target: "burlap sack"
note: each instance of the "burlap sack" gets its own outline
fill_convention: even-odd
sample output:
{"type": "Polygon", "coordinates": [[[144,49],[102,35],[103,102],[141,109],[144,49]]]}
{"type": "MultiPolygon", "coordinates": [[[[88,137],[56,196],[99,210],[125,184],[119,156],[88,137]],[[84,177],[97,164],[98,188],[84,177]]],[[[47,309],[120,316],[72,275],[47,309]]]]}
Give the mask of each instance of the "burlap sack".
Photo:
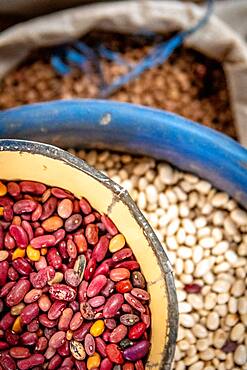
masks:
{"type": "MultiPolygon", "coordinates": [[[[136,0],[83,6],[47,15],[12,27],[1,33],[0,38],[0,78],[13,68],[29,54],[32,49],[43,46],[49,46],[79,38],[90,30],[95,29],[131,33],[143,30],[165,33],[173,31],[187,29],[201,18],[204,11],[199,7],[190,3],[183,3],[175,1],[164,1],[136,0]]],[[[185,47],[190,47],[202,53],[223,63],[226,74],[237,131],[241,143],[247,146],[247,52],[246,44],[234,31],[216,16],[212,16],[207,25],[188,38],[185,43],[185,47]]]]}

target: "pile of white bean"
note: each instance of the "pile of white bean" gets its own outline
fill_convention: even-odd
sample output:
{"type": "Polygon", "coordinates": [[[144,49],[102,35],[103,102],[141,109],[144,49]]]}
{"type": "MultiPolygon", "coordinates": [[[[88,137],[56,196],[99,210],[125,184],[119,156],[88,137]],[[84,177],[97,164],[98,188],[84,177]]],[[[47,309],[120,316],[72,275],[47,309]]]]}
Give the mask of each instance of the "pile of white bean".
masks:
{"type": "Polygon", "coordinates": [[[174,369],[179,370],[247,370],[247,238],[247,212],[238,207],[238,204],[225,193],[216,190],[210,183],[190,174],[179,171],[165,162],[158,162],[149,158],[138,158],[127,155],[120,155],[106,151],[99,152],[93,150],[89,152],[80,151],[75,154],[105,173],[115,181],[127,189],[154,229],[167,252],[174,269],[179,306],[180,322],[175,358],[174,369]],[[201,291],[196,294],[187,293],[184,288],[192,282],[202,287],[201,291]]]}

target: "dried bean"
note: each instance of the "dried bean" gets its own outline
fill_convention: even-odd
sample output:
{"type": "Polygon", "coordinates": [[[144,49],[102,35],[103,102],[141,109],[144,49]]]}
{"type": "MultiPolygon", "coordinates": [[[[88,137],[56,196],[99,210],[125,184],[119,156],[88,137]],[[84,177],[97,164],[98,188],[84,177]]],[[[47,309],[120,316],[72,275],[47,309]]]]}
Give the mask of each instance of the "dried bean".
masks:
{"type": "Polygon", "coordinates": [[[30,213],[34,211],[36,209],[37,205],[37,204],[35,201],[31,200],[19,200],[14,204],[13,209],[14,213],[19,215],[20,214],[26,213],[30,213]]]}
{"type": "Polygon", "coordinates": [[[107,355],[110,361],[117,364],[123,364],[124,360],[121,352],[116,344],[109,344],[108,346],[107,344],[106,351],[107,355]]]}
{"type": "Polygon", "coordinates": [[[13,347],[10,349],[10,353],[11,357],[12,357],[16,359],[22,359],[26,358],[30,356],[30,352],[28,348],[22,347],[13,347]]]}
{"type": "Polygon", "coordinates": [[[34,303],[28,304],[22,311],[20,315],[21,319],[21,322],[24,324],[29,324],[32,320],[38,316],[39,312],[39,307],[37,303],[35,301],[34,303]]]}
{"type": "Polygon", "coordinates": [[[110,336],[110,342],[114,343],[118,343],[125,338],[128,332],[128,330],[126,326],[122,324],[120,324],[113,330],[110,336]]]}
{"type": "Polygon", "coordinates": [[[73,288],[68,286],[64,284],[54,284],[49,288],[49,292],[52,298],[54,299],[67,301],[69,302],[74,300],[76,296],[76,292],[73,288]]]}
{"type": "Polygon", "coordinates": [[[41,354],[34,354],[29,357],[29,358],[17,361],[17,365],[20,370],[27,370],[35,366],[42,365],[43,365],[45,361],[45,357],[41,354]]]}
{"type": "Polygon", "coordinates": [[[33,289],[27,293],[24,298],[24,302],[27,304],[32,303],[36,301],[40,298],[42,294],[42,290],[40,289],[33,289]]]}
{"type": "Polygon", "coordinates": [[[87,289],[87,296],[91,298],[99,294],[101,291],[105,286],[107,282],[107,278],[103,275],[99,275],[95,277],[94,277],[89,285],[87,289]]]}
{"type": "Polygon", "coordinates": [[[29,346],[36,344],[38,340],[38,337],[36,333],[26,332],[21,335],[21,341],[23,345],[31,345],[29,346]]]}
{"type": "Polygon", "coordinates": [[[132,326],[138,322],[140,320],[138,316],[134,314],[125,314],[121,316],[120,317],[120,322],[125,325],[128,326],[132,326]]]}
{"type": "Polygon", "coordinates": [[[66,232],[72,232],[79,228],[82,223],[82,216],[79,214],[73,214],[67,219],[66,220],[64,225],[66,232]]]}
{"type": "Polygon", "coordinates": [[[135,361],[139,360],[143,358],[147,355],[148,352],[150,347],[150,343],[146,340],[141,340],[143,341],[138,342],[132,346],[124,350],[123,355],[126,360],[131,361],[135,361]]]}
{"type": "Polygon", "coordinates": [[[49,320],[54,320],[58,318],[59,318],[66,306],[66,303],[59,300],[55,300],[53,304],[51,306],[48,312],[48,316],[49,320]]]}
{"type": "MultiPolygon", "coordinates": [[[[60,317],[58,324],[58,329],[63,331],[67,331],[69,329],[71,318],[72,320],[73,314],[73,310],[70,308],[65,308],[60,317]]],[[[49,318],[49,314],[48,312],[48,316],[49,318]]]]}
{"type": "Polygon", "coordinates": [[[30,283],[28,280],[19,280],[13,287],[9,293],[8,294],[6,300],[6,304],[11,307],[14,306],[15,306],[22,301],[24,297],[30,289],[31,284],[30,283]]]}
{"type": "Polygon", "coordinates": [[[50,339],[49,342],[49,346],[55,349],[59,348],[65,341],[65,332],[63,331],[59,331],[54,334],[53,335],[50,339]]]}
{"type": "Polygon", "coordinates": [[[123,295],[118,293],[113,295],[109,298],[108,299],[105,305],[103,312],[104,317],[107,318],[111,318],[115,316],[118,311],[121,307],[124,302],[124,300],[123,295]]]}

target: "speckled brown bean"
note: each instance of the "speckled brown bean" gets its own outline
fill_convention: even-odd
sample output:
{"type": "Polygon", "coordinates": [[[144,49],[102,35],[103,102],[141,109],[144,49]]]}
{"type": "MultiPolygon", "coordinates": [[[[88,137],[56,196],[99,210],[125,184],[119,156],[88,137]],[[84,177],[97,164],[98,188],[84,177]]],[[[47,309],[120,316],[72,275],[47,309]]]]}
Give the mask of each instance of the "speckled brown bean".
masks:
{"type": "Polygon", "coordinates": [[[66,232],[72,233],[70,232],[72,232],[79,228],[82,223],[82,216],[79,214],[73,214],[67,219],[66,220],[64,225],[66,232]]]}

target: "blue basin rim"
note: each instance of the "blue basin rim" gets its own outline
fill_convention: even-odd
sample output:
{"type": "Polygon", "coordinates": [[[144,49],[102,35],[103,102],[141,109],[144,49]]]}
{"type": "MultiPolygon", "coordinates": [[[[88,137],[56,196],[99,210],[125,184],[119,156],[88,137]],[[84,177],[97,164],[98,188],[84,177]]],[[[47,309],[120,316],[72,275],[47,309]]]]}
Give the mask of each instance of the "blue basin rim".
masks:
{"type": "Polygon", "coordinates": [[[0,112],[0,138],[28,139],[52,144],[63,147],[77,147],[102,148],[127,152],[134,154],[148,155],[161,160],[166,160],[183,170],[193,173],[209,181],[218,188],[227,192],[235,198],[243,207],[247,208],[247,150],[230,138],[213,130],[174,114],[160,110],[124,103],[100,100],[77,99],[73,100],[62,100],[23,106],[0,112]]]}

